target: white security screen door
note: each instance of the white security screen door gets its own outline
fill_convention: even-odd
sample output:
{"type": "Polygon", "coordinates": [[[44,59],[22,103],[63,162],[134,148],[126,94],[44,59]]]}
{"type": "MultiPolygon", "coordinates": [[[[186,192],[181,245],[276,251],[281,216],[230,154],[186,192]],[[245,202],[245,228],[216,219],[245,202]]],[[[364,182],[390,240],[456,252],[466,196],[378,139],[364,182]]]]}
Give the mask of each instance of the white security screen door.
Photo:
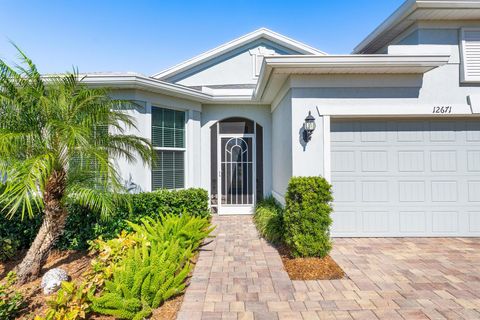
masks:
{"type": "Polygon", "coordinates": [[[252,214],[254,210],[256,185],[255,184],[255,135],[243,134],[234,135],[230,134],[220,134],[218,142],[218,164],[219,162],[218,173],[219,177],[218,196],[219,202],[218,204],[219,214],[252,214]]]}

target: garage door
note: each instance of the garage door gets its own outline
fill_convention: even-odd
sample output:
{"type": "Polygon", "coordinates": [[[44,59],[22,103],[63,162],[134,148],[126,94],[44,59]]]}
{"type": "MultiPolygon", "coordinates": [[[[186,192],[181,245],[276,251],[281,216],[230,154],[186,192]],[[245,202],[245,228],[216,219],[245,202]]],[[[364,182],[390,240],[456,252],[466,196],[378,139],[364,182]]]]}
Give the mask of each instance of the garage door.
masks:
{"type": "Polygon", "coordinates": [[[335,196],[332,233],[333,236],[377,236],[386,237],[409,236],[480,236],[480,121],[463,120],[447,121],[427,120],[337,121],[331,123],[332,155],[332,181],[335,196]]]}

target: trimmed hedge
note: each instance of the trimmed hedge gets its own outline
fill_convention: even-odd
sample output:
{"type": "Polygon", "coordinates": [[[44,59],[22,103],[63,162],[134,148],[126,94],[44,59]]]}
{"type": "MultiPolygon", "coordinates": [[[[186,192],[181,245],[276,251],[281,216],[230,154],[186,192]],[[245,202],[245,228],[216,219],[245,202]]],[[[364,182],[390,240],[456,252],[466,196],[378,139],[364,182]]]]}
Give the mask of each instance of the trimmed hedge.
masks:
{"type": "Polygon", "coordinates": [[[259,232],[266,240],[274,244],[278,244],[283,243],[284,239],[283,210],[282,206],[271,196],[263,200],[258,202],[255,209],[254,221],[259,232]]]}
{"type": "MultiPolygon", "coordinates": [[[[99,215],[87,209],[77,205],[68,206],[69,214],[64,233],[57,243],[56,248],[61,249],[83,250],[88,248],[88,241],[96,239],[100,236],[104,239],[110,239],[116,237],[121,230],[131,230],[125,220],[137,223],[144,217],[155,217],[161,214],[170,213],[178,215],[185,212],[198,217],[206,217],[210,215],[208,204],[208,192],[202,189],[187,189],[175,191],[161,190],[149,193],[125,194],[125,197],[130,197],[131,211],[126,207],[119,207],[115,213],[108,219],[102,220],[99,215]]],[[[32,218],[26,218],[22,221],[19,215],[15,215],[11,220],[0,214],[0,234],[2,239],[9,239],[18,246],[16,249],[28,248],[36,235],[42,221],[42,213],[38,213],[32,218]]]]}
{"type": "Polygon", "coordinates": [[[329,230],[332,222],[330,215],[332,211],[331,202],[334,200],[331,192],[331,186],[323,177],[294,177],[290,180],[286,196],[286,205],[284,217],[285,233],[285,241],[294,257],[325,257],[330,251],[332,247],[329,230]]]}

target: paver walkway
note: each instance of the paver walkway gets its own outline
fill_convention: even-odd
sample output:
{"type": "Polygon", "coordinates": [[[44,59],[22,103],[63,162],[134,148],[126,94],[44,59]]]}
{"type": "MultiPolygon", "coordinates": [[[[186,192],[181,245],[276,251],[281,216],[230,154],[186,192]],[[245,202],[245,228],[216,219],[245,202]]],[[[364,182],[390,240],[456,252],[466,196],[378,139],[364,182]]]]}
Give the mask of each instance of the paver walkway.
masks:
{"type": "Polygon", "coordinates": [[[290,281],[276,250],[258,236],[250,216],[215,216],[213,220],[217,226],[216,237],[201,253],[177,319],[185,320],[208,319],[401,319],[480,319],[480,239],[335,239],[332,256],[348,275],[346,279],[330,281],[290,281]]]}

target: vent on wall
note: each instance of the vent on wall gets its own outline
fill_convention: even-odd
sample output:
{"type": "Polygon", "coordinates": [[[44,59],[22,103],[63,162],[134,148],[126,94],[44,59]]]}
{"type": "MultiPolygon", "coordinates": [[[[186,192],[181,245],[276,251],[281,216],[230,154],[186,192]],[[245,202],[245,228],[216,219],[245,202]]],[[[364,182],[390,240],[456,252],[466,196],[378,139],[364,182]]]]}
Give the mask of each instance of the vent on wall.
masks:
{"type": "Polygon", "coordinates": [[[480,82],[480,29],[461,29],[461,45],[463,69],[462,74],[462,82],[480,82]]]}

